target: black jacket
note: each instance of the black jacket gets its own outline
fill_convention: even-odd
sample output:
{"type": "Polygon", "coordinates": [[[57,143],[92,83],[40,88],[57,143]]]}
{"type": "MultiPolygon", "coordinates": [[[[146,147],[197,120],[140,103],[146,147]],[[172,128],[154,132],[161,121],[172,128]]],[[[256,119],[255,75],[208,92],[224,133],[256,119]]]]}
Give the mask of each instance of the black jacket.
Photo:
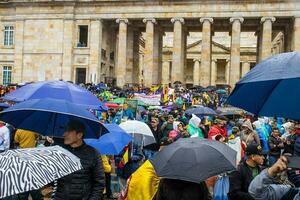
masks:
{"type": "Polygon", "coordinates": [[[281,153],[281,149],[284,147],[280,147],[277,145],[282,144],[283,144],[283,143],[280,138],[276,138],[272,135],[271,135],[268,140],[268,144],[270,148],[269,155],[273,156],[277,156],[279,157],[281,153]]]}
{"type": "MultiPolygon", "coordinates": [[[[251,182],[254,178],[252,175],[252,171],[250,167],[246,164],[246,161],[241,161],[240,165],[239,165],[237,170],[231,173],[229,177],[230,186],[228,196],[230,199],[231,200],[254,200],[254,198],[250,196],[250,194],[248,192],[248,188],[251,182]]],[[[258,166],[258,172],[259,174],[261,170],[258,166]]]]}
{"type": "Polygon", "coordinates": [[[55,199],[62,200],[98,200],[102,199],[102,195],[104,187],[105,182],[104,181],[104,172],[102,163],[101,158],[95,149],[85,144],[84,144],[79,147],[75,148],[68,146],[62,146],[75,155],[80,159],[83,169],[79,171],[73,173],[69,175],[58,180],[57,187],[56,196],[55,194],[55,199]]]}

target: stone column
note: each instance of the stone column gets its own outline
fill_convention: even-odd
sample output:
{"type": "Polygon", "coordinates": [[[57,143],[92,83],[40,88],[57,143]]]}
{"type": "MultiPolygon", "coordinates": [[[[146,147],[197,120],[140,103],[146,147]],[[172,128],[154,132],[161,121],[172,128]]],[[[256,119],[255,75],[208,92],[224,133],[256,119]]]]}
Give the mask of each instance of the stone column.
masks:
{"type": "Polygon", "coordinates": [[[145,47],[144,66],[144,85],[149,87],[150,86],[153,84],[153,74],[155,74],[155,69],[157,73],[157,58],[155,55],[155,51],[156,51],[155,47],[156,43],[155,40],[157,36],[155,33],[156,32],[155,28],[156,29],[155,25],[157,24],[156,20],[153,18],[146,18],[148,19],[143,19],[143,21],[146,25],[145,42],[145,47]]]}
{"type": "Polygon", "coordinates": [[[184,34],[183,29],[184,19],[182,18],[172,18],[171,21],[174,25],[174,29],[173,48],[173,57],[172,66],[171,77],[171,81],[172,85],[175,81],[179,81],[183,83],[184,83],[184,58],[183,54],[184,48],[184,34]]]}
{"type": "Polygon", "coordinates": [[[12,82],[16,83],[20,83],[23,82],[23,57],[24,39],[24,30],[25,26],[24,19],[16,19],[15,25],[14,51],[14,67],[13,71],[14,71],[12,78],[12,82]]]}
{"type": "Polygon", "coordinates": [[[226,61],[226,65],[225,74],[226,84],[229,84],[230,82],[230,61],[228,58],[226,61]]]}
{"type": "Polygon", "coordinates": [[[201,59],[200,78],[200,85],[203,86],[207,86],[211,84],[210,82],[211,58],[211,40],[212,36],[211,31],[211,25],[213,22],[213,18],[201,18],[200,21],[202,24],[202,40],[201,59]]]}
{"type": "Polygon", "coordinates": [[[242,65],[242,75],[241,73],[242,77],[247,73],[250,71],[250,63],[248,62],[243,62],[242,65]]]}
{"type": "Polygon", "coordinates": [[[140,69],[139,63],[140,61],[140,41],[139,43],[141,33],[138,31],[134,31],[134,36],[133,53],[133,83],[137,84],[139,83],[140,69]]]}
{"type": "Polygon", "coordinates": [[[102,37],[102,23],[101,19],[91,20],[90,31],[90,42],[91,40],[89,47],[90,45],[90,52],[89,71],[90,75],[87,77],[91,77],[91,80],[89,80],[90,82],[95,84],[100,82],[100,78],[101,74],[100,69],[101,71],[101,57],[102,37]]]}
{"type": "Polygon", "coordinates": [[[215,59],[213,59],[211,63],[211,85],[216,85],[217,73],[217,60],[215,59]]]}
{"type": "Polygon", "coordinates": [[[270,56],[271,56],[272,40],[272,23],[275,22],[275,18],[273,17],[263,17],[262,19],[261,17],[262,29],[262,44],[261,59],[264,60],[270,56]]]}
{"type": "Polygon", "coordinates": [[[116,83],[118,87],[122,87],[125,85],[126,81],[126,73],[127,53],[127,31],[128,19],[117,19],[116,21],[119,25],[118,47],[117,50],[118,50],[117,57],[118,55],[117,59],[118,59],[116,68],[115,73],[116,79],[116,83]]]}
{"type": "Polygon", "coordinates": [[[127,28],[127,39],[126,54],[127,52],[126,61],[126,76],[125,83],[133,83],[133,61],[134,53],[133,49],[134,45],[134,32],[133,27],[129,26],[127,28]]]}
{"type": "Polygon", "coordinates": [[[292,50],[295,51],[300,51],[300,16],[298,16],[294,18],[293,36],[292,42],[293,40],[292,46],[292,50]]]}
{"type": "Polygon", "coordinates": [[[170,71],[170,61],[163,61],[162,66],[162,84],[169,84],[170,80],[169,81],[170,71]]]}
{"type": "Polygon", "coordinates": [[[193,73],[193,84],[194,86],[199,85],[200,85],[200,59],[194,59],[193,62],[194,60],[193,73]]]}
{"type": "Polygon", "coordinates": [[[231,60],[230,75],[229,83],[233,88],[235,84],[240,78],[240,43],[241,27],[241,23],[243,23],[244,19],[240,17],[236,17],[234,18],[230,18],[230,23],[232,23],[231,42],[231,55],[230,62],[231,60]]]}

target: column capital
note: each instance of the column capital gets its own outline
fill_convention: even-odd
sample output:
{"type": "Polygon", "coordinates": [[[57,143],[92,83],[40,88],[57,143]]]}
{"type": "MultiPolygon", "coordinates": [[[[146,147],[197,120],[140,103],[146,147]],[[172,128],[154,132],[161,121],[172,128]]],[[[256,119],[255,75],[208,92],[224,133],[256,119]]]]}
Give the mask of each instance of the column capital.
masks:
{"type": "Polygon", "coordinates": [[[276,18],[274,17],[268,16],[270,17],[262,17],[261,19],[261,23],[265,23],[263,22],[270,20],[272,23],[275,22],[276,18]]]}
{"type": "Polygon", "coordinates": [[[213,60],[212,58],[212,62],[215,62],[216,64],[217,60],[215,57],[213,60]]]}
{"type": "Polygon", "coordinates": [[[184,22],[184,18],[176,17],[174,18],[172,18],[171,21],[172,23],[176,23],[174,22],[178,21],[182,24],[184,24],[185,20],[184,22]]]}
{"type": "Polygon", "coordinates": [[[201,59],[199,58],[195,58],[194,57],[193,62],[201,62],[201,59]]]}
{"type": "Polygon", "coordinates": [[[143,23],[152,22],[153,24],[157,24],[157,22],[155,18],[144,18],[143,21],[143,23]]]}
{"type": "Polygon", "coordinates": [[[120,19],[116,19],[116,23],[118,23],[118,24],[122,22],[126,24],[130,23],[129,22],[128,19],[124,18],[118,18],[120,19]]]}
{"type": "Polygon", "coordinates": [[[240,17],[233,17],[231,18],[230,19],[230,23],[233,23],[235,21],[240,21],[238,22],[242,23],[244,22],[244,18],[240,17]]]}
{"type": "Polygon", "coordinates": [[[230,62],[230,59],[226,59],[226,62],[230,62]]]}
{"type": "Polygon", "coordinates": [[[208,17],[204,18],[200,18],[200,23],[204,23],[204,21],[207,21],[212,24],[213,22],[213,18],[209,18],[208,17]]]}

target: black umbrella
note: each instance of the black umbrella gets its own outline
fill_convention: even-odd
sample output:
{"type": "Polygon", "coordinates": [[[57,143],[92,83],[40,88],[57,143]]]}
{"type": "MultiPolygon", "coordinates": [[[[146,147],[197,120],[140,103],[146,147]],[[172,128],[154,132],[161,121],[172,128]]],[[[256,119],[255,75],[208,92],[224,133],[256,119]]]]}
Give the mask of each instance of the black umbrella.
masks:
{"type": "Polygon", "coordinates": [[[157,175],[164,178],[176,179],[198,183],[207,179],[210,177],[229,171],[236,169],[236,152],[225,144],[215,141],[198,138],[182,138],[174,143],[164,148],[159,152],[150,160],[155,170],[157,175]]]}

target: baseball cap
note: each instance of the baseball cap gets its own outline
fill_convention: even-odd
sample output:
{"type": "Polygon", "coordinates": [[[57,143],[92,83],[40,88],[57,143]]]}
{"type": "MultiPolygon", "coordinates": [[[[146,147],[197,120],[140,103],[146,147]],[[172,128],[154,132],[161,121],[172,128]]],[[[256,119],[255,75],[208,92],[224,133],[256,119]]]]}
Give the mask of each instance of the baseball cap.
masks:
{"type": "Polygon", "coordinates": [[[251,144],[247,145],[247,146],[245,151],[247,155],[264,155],[263,150],[262,152],[262,147],[260,145],[256,144],[251,144]]]}

